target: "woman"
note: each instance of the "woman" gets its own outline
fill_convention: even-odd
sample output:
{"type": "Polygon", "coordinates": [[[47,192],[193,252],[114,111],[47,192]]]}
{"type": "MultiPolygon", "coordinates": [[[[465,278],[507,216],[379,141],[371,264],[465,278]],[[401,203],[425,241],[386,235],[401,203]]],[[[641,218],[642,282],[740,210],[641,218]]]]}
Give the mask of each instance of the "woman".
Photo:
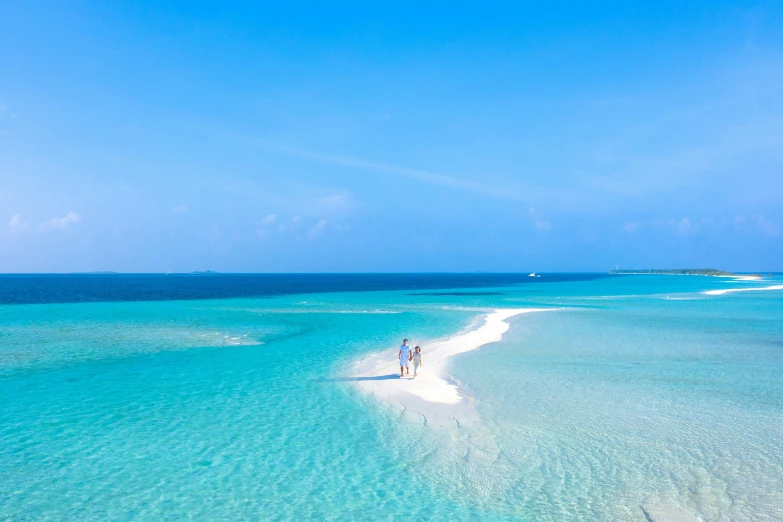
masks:
{"type": "Polygon", "coordinates": [[[418,368],[422,365],[422,359],[421,348],[418,346],[416,346],[413,355],[414,370],[414,374],[413,378],[415,379],[417,375],[418,368]]]}

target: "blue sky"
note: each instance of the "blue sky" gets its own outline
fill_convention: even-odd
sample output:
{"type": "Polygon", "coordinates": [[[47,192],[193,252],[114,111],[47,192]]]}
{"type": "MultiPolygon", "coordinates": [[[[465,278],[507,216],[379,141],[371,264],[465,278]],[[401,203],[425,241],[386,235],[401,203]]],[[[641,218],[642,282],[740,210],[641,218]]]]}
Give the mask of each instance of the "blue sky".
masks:
{"type": "Polygon", "coordinates": [[[386,7],[327,3],[214,4],[191,2],[9,2],[0,7],[0,272],[119,271],[601,271],[616,267],[713,267],[734,270],[783,270],[783,5],[779,2],[620,2],[589,6],[584,3],[389,3],[386,7]]]}

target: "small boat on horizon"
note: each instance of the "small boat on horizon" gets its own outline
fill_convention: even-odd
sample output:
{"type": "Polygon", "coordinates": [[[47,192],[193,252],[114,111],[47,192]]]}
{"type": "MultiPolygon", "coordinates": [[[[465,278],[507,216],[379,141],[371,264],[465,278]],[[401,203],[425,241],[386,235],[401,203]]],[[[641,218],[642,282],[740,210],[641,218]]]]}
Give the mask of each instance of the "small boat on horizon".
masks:
{"type": "Polygon", "coordinates": [[[529,277],[540,277],[538,278],[542,277],[534,272],[529,274],[529,277]]]}

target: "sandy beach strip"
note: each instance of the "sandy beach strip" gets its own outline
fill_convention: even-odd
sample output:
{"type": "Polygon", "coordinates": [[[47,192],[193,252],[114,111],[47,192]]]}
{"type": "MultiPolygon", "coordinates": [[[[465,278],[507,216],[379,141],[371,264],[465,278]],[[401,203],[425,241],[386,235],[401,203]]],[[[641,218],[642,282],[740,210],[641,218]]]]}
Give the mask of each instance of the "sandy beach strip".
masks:
{"type": "Polygon", "coordinates": [[[405,417],[423,419],[429,426],[442,427],[470,424],[479,420],[474,404],[465,387],[448,374],[448,360],[454,356],[474,350],[491,343],[498,342],[509,328],[508,319],[521,314],[551,310],[542,308],[516,308],[512,309],[497,309],[486,315],[482,324],[477,328],[445,339],[422,345],[422,364],[417,377],[413,379],[413,364],[410,362],[410,376],[399,377],[398,347],[394,347],[372,355],[357,362],[354,367],[353,378],[360,389],[376,398],[399,408],[405,417]]]}
{"type": "Polygon", "coordinates": [[[783,285],[772,285],[774,286],[760,287],[740,288],[728,289],[724,289],[703,291],[702,294],[709,295],[720,295],[737,292],[760,291],[783,290],[783,285]]]}

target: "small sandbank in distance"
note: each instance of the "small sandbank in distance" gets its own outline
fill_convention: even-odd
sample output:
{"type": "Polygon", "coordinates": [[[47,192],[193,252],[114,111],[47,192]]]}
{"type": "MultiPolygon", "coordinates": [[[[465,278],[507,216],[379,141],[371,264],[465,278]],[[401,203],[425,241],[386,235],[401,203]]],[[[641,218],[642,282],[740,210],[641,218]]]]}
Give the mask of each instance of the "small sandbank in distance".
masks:
{"type": "Polygon", "coordinates": [[[423,345],[423,367],[419,369],[418,377],[413,379],[413,367],[411,362],[410,375],[399,379],[399,366],[396,347],[366,357],[355,364],[353,379],[362,391],[372,395],[377,399],[400,409],[403,416],[415,420],[423,420],[429,426],[437,427],[462,426],[478,422],[479,418],[474,402],[463,385],[448,374],[448,360],[453,356],[477,349],[485,345],[499,341],[510,326],[507,319],[521,314],[551,310],[541,308],[513,309],[498,309],[486,316],[482,325],[475,329],[452,337],[423,345]]]}
{"type": "Polygon", "coordinates": [[[738,274],[710,268],[704,269],[691,269],[687,268],[683,269],[617,269],[608,271],[610,274],[617,275],[688,275],[705,276],[729,278],[736,281],[756,281],[764,279],[761,274],[738,274]]]}
{"type": "Polygon", "coordinates": [[[764,291],[779,290],[783,290],[783,285],[771,285],[773,286],[761,287],[735,288],[729,289],[723,289],[703,291],[702,293],[706,295],[723,295],[729,293],[741,292],[754,291],[764,291]]]}

